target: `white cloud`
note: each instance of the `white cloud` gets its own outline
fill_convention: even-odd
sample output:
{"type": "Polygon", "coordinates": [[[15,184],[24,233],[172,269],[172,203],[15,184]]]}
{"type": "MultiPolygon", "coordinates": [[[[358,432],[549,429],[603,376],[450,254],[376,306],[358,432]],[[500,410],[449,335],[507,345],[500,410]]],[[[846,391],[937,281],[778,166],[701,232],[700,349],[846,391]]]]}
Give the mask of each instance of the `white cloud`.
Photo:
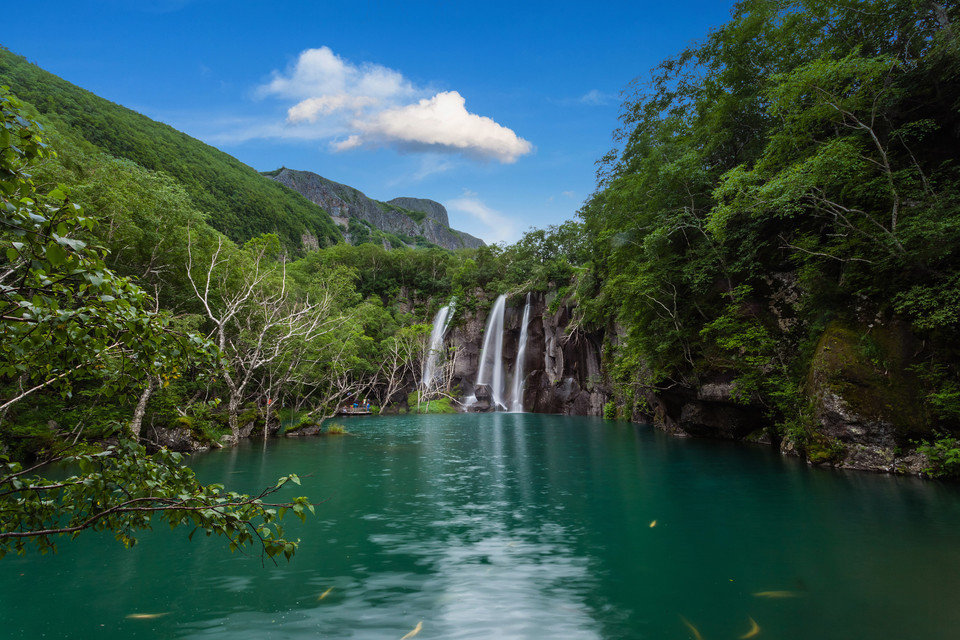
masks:
{"type": "Polygon", "coordinates": [[[618,94],[606,93],[597,89],[593,89],[578,97],[568,97],[555,100],[556,103],[565,106],[571,106],[573,107],[586,105],[589,106],[605,106],[618,103],[619,99],[618,94]]]}
{"type": "Polygon", "coordinates": [[[611,103],[616,97],[615,95],[604,93],[596,89],[594,89],[580,97],[578,101],[583,104],[598,106],[603,106],[611,103]]]}
{"type": "Polygon", "coordinates": [[[333,96],[360,96],[381,100],[414,95],[417,90],[398,72],[376,64],[353,65],[335,54],[327,46],[316,49],[308,49],[302,52],[295,63],[289,67],[286,73],[273,72],[271,81],[257,90],[260,96],[278,96],[283,98],[304,99],[333,96]]]}
{"type": "Polygon", "coordinates": [[[571,191],[564,191],[560,194],[568,198],[573,199],[577,196],[576,195],[575,192],[571,191]]]}
{"type": "Polygon", "coordinates": [[[295,105],[288,110],[288,122],[295,124],[302,121],[316,122],[318,115],[327,115],[339,110],[346,109],[354,111],[359,111],[366,107],[378,103],[377,99],[369,96],[351,96],[347,94],[332,95],[306,99],[295,105]]]}
{"type": "Polygon", "coordinates": [[[465,99],[456,91],[439,93],[430,99],[422,99],[418,103],[384,110],[367,119],[357,119],[352,123],[362,134],[352,137],[348,145],[341,144],[335,147],[339,150],[362,145],[381,145],[390,144],[405,149],[422,150],[457,151],[484,159],[494,159],[504,163],[513,163],[521,156],[532,151],[532,144],[489,118],[470,113],[465,109],[465,99]]]}
{"type": "Polygon", "coordinates": [[[327,47],[305,50],[285,72],[274,72],[269,82],[258,88],[257,96],[297,100],[287,111],[287,127],[282,137],[296,137],[299,131],[304,139],[332,138],[330,146],[335,152],[363,147],[391,146],[404,151],[456,153],[476,158],[511,163],[533,150],[533,145],[490,118],[466,111],[464,97],[457,91],[440,92],[428,97],[432,92],[417,88],[396,71],[380,65],[371,64],[355,65],[337,55],[327,47]]]}
{"type": "Polygon", "coordinates": [[[331,143],[331,147],[336,151],[344,151],[362,146],[363,142],[359,135],[350,135],[347,139],[331,143]]]}
{"type": "Polygon", "coordinates": [[[505,215],[490,208],[480,200],[477,194],[466,189],[462,197],[453,199],[443,203],[451,214],[461,213],[466,214],[473,219],[473,224],[465,224],[459,223],[467,232],[480,237],[489,242],[513,242],[520,236],[514,221],[505,215]]]}

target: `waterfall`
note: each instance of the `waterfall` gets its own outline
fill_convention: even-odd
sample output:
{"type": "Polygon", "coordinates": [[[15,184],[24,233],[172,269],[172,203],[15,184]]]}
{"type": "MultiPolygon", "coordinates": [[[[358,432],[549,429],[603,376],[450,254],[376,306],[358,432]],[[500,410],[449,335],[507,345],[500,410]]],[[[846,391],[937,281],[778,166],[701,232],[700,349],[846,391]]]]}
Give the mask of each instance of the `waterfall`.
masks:
{"type": "Polygon", "coordinates": [[[434,317],[430,341],[423,368],[421,386],[425,392],[429,392],[433,388],[437,374],[437,366],[439,358],[442,353],[444,337],[452,319],[455,308],[456,299],[454,297],[448,305],[441,308],[434,317]]]}
{"type": "Polygon", "coordinates": [[[504,377],[502,352],[503,344],[503,324],[506,295],[501,295],[496,299],[487,321],[484,336],[483,346],[481,351],[476,385],[486,384],[490,389],[492,401],[491,408],[498,411],[501,407],[506,408],[504,400],[504,377]]]}
{"type": "Polygon", "coordinates": [[[527,327],[529,320],[531,301],[531,295],[528,291],[521,323],[517,356],[515,365],[512,391],[511,398],[512,402],[511,411],[516,412],[523,412],[524,368],[525,353],[527,340],[527,327]]]}

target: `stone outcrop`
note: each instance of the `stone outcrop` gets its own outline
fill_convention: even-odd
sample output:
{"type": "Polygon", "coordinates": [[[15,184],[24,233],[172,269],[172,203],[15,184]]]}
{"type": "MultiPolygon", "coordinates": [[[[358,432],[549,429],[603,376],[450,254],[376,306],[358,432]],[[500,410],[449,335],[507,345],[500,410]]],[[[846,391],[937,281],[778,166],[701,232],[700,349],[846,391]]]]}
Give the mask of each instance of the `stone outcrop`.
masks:
{"type": "Polygon", "coordinates": [[[285,431],[283,435],[287,437],[306,437],[319,435],[322,431],[322,423],[314,423],[298,428],[292,428],[285,431]]]}
{"type": "Polygon", "coordinates": [[[408,197],[398,197],[388,201],[387,204],[393,205],[400,208],[422,213],[436,220],[445,226],[449,226],[448,214],[444,206],[435,201],[427,199],[408,197]]]}
{"type": "Polygon", "coordinates": [[[813,403],[817,427],[808,446],[808,458],[849,469],[918,473],[927,463],[920,454],[902,455],[912,441],[931,437],[917,379],[910,369],[912,354],[917,351],[914,338],[906,327],[898,324],[884,327],[849,327],[836,322],[827,327],[818,342],[809,372],[806,391],[813,403]]]}
{"type": "Polygon", "coordinates": [[[146,429],[143,435],[148,444],[151,451],[163,448],[177,452],[186,453],[206,450],[212,447],[219,447],[220,445],[203,438],[186,424],[177,424],[169,428],[161,428],[153,427],[146,429]]]}
{"type": "Polygon", "coordinates": [[[764,415],[761,407],[745,405],[734,400],[732,393],[733,382],[723,377],[718,377],[695,388],[678,386],[655,393],[647,391],[643,396],[645,410],[637,409],[637,414],[633,418],[638,421],[650,421],[658,427],[674,435],[684,437],[688,436],[730,440],[757,439],[769,440],[769,436],[762,431],[770,422],[764,415]]]}
{"type": "Polygon", "coordinates": [[[450,228],[446,209],[439,203],[430,200],[415,198],[396,198],[387,203],[371,199],[357,189],[332,181],[311,172],[283,169],[265,175],[298,192],[327,211],[340,226],[345,226],[351,217],[367,222],[374,227],[388,233],[416,238],[421,237],[427,241],[447,249],[474,248],[484,246],[483,241],[468,234],[450,228]]]}
{"type": "MultiPolygon", "coordinates": [[[[235,446],[240,440],[250,438],[263,438],[266,421],[267,437],[275,437],[281,428],[281,423],[277,415],[272,411],[268,422],[262,410],[255,408],[248,408],[238,416],[238,437],[228,434],[221,436],[219,442],[213,440],[209,434],[195,426],[192,418],[182,416],[166,426],[149,425],[144,427],[143,438],[151,450],[164,448],[174,451],[187,453],[225,446],[235,446]]],[[[221,413],[216,415],[222,427],[226,427],[227,417],[225,413],[221,413]]]]}
{"type": "Polygon", "coordinates": [[[899,324],[848,326],[835,322],[824,330],[815,348],[804,391],[813,412],[802,431],[781,436],[769,428],[772,421],[761,404],[733,400],[734,381],[731,371],[702,376],[696,385],[677,385],[655,392],[647,391],[631,417],[636,421],[648,421],[674,436],[753,441],[778,446],[784,455],[802,455],[812,464],[848,469],[917,474],[930,465],[925,457],[913,450],[914,442],[932,437],[929,417],[925,415],[919,382],[911,370],[912,359],[919,350],[916,340],[907,327],[899,324]]]}
{"type": "MultiPolygon", "coordinates": [[[[592,333],[571,327],[571,308],[564,304],[558,304],[553,312],[549,312],[547,299],[541,295],[534,295],[531,301],[524,366],[525,379],[523,407],[525,411],[571,415],[600,415],[609,393],[602,381],[600,365],[600,349],[603,333],[592,333]]],[[[472,410],[489,410],[489,390],[482,385],[474,388],[488,307],[455,320],[448,341],[459,348],[453,381],[461,390],[463,396],[475,396],[477,401],[472,410]]],[[[519,296],[508,302],[504,316],[503,358],[508,379],[512,379],[516,366],[525,298],[519,296]]]]}

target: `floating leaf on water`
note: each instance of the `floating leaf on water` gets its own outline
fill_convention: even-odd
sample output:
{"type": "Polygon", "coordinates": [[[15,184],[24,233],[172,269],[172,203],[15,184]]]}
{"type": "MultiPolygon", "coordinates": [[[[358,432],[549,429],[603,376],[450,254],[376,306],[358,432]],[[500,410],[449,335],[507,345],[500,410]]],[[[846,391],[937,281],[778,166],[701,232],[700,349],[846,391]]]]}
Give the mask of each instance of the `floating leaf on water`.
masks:
{"type": "Polygon", "coordinates": [[[419,621],[414,629],[402,637],[400,640],[407,640],[417,635],[422,629],[423,624],[422,621],[419,621]]]}
{"type": "Polygon", "coordinates": [[[161,613],[137,613],[131,614],[126,616],[127,619],[138,620],[151,620],[159,618],[168,615],[169,612],[165,612],[161,613]]]}
{"type": "Polygon", "coordinates": [[[753,618],[748,617],[751,627],[749,631],[740,637],[741,640],[745,640],[754,637],[759,634],[760,630],[759,626],[753,618]]]}
{"type": "Polygon", "coordinates": [[[689,628],[693,635],[696,640],[703,640],[702,636],[696,627],[689,621],[682,617],[681,618],[682,622],[689,628]]]}

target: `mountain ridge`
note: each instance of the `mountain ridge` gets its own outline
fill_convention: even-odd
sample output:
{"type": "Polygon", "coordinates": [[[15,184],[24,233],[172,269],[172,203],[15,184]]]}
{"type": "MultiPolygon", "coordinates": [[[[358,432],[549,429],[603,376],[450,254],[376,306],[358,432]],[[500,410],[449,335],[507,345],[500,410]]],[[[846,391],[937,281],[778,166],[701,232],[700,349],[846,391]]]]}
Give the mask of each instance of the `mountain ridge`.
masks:
{"type": "Polygon", "coordinates": [[[486,245],[482,240],[464,232],[450,228],[448,215],[444,206],[436,201],[422,198],[400,197],[384,202],[372,199],[356,188],[336,182],[313,172],[282,168],[262,174],[295,191],[328,212],[350,240],[357,241],[357,236],[365,233],[364,229],[351,222],[351,218],[367,223],[364,227],[371,226],[393,236],[405,244],[411,244],[407,240],[422,238],[424,242],[447,249],[478,248],[486,245]]]}
{"type": "Polygon", "coordinates": [[[164,171],[182,184],[198,208],[208,214],[210,224],[236,242],[243,242],[262,233],[276,233],[286,245],[298,254],[318,246],[327,246],[341,241],[342,235],[327,213],[298,194],[285,190],[236,158],[178,130],[106,99],[48,72],[0,46],[0,85],[8,85],[14,94],[31,105],[63,131],[79,137],[112,156],[130,160],[147,169],[164,171]]]}

